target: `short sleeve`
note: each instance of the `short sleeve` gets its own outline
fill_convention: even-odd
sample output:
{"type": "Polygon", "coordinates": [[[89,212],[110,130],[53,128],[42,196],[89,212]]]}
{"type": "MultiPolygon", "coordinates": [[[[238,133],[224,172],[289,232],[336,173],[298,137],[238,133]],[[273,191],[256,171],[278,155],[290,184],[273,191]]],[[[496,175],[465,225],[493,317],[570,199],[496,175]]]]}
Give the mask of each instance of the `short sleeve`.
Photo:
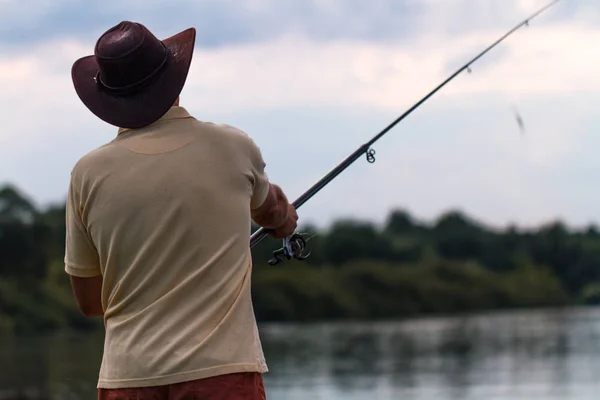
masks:
{"type": "Polygon", "coordinates": [[[268,177],[265,171],[266,164],[263,158],[260,150],[256,143],[248,136],[250,142],[251,164],[253,183],[253,192],[251,200],[251,209],[255,209],[261,206],[266,199],[269,192],[270,184],[268,177]]]}
{"type": "Polygon", "coordinates": [[[102,274],[101,272],[98,253],[82,221],[79,194],[77,190],[77,186],[72,173],[69,188],[66,206],[66,231],[65,254],[65,271],[70,275],[84,278],[97,276],[102,274]]]}

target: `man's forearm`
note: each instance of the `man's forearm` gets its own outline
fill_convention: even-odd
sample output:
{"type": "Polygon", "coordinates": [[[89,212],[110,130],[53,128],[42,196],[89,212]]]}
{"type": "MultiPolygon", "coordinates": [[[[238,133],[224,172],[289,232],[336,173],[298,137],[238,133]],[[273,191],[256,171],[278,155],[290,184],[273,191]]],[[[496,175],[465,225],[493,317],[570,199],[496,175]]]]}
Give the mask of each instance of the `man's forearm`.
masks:
{"type": "Polygon", "coordinates": [[[257,224],[267,229],[274,229],[278,228],[284,224],[288,218],[289,204],[288,200],[283,191],[278,185],[271,184],[269,190],[265,203],[257,209],[252,211],[252,218],[255,222],[257,224]]]}
{"type": "Polygon", "coordinates": [[[101,275],[89,278],[85,278],[70,276],[70,279],[72,290],[78,305],[82,313],[88,317],[103,316],[104,314],[101,299],[102,287],[103,281],[101,275]]]}

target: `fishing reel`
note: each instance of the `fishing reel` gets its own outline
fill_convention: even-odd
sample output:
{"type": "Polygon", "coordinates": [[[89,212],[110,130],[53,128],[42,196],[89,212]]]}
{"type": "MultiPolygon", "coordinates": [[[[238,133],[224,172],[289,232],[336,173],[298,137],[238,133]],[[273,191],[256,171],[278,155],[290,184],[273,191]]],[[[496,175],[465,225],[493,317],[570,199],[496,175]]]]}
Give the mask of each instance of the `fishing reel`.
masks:
{"type": "Polygon", "coordinates": [[[296,233],[283,239],[283,247],[273,252],[273,258],[268,261],[269,265],[273,266],[282,262],[286,259],[288,260],[294,259],[300,261],[305,260],[311,254],[310,250],[306,255],[303,254],[306,248],[306,243],[315,235],[309,236],[307,235],[309,234],[296,233]]]}

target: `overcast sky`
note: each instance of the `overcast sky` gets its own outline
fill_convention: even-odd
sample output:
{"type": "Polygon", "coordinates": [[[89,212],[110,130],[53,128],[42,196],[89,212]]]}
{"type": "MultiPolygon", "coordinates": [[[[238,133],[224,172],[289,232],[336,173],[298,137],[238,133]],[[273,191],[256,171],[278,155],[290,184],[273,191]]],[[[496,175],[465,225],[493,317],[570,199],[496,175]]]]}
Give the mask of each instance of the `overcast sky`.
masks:
{"type": "MultiPolygon", "coordinates": [[[[507,30],[547,2],[542,0],[241,0],[102,1],[96,2],[69,0],[0,0],[0,182],[14,183],[41,205],[64,201],[71,169],[81,156],[115,137],[117,129],[98,120],[79,102],[70,79],[70,67],[77,58],[92,53],[94,44],[101,33],[123,20],[139,21],[163,39],[193,25],[198,31],[197,44],[187,85],[181,96],[182,105],[198,119],[234,125],[250,134],[261,147],[270,177],[294,199],[348,155],[507,30]]],[[[534,225],[557,217],[576,225],[600,221],[600,6],[599,0],[564,0],[513,35],[442,90],[374,145],[377,161],[371,165],[361,158],[299,211],[300,219],[321,225],[346,216],[382,222],[391,208],[404,208],[423,220],[431,220],[447,210],[458,208],[492,225],[534,225]],[[517,109],[526,129],[522,134],[515,118],[517,109]]]]}

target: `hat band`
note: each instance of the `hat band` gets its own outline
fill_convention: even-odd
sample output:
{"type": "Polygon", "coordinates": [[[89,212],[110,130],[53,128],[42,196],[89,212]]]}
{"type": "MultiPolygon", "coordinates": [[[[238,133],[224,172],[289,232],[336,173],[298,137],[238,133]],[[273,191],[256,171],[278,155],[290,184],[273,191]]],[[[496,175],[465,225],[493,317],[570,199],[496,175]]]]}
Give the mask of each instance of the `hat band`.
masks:
{"type": "Polygon", "coordinates": [[[123,86],[110,86],[103,82],[100,75],[100,71],[99,69],[94,79],[97,84],[105,89],[115,93],[120,93],[125,94],[133,92],[138,90],[142,88],[149,83],[154,79],[164,70],[168,63],[169,57],[169,52],[166,47],[164,43],[160,42],[163,47],[165,51],[165,56],[163,60],[159,66],[153,71],[145,77],[135,83],[123,86]]]}

